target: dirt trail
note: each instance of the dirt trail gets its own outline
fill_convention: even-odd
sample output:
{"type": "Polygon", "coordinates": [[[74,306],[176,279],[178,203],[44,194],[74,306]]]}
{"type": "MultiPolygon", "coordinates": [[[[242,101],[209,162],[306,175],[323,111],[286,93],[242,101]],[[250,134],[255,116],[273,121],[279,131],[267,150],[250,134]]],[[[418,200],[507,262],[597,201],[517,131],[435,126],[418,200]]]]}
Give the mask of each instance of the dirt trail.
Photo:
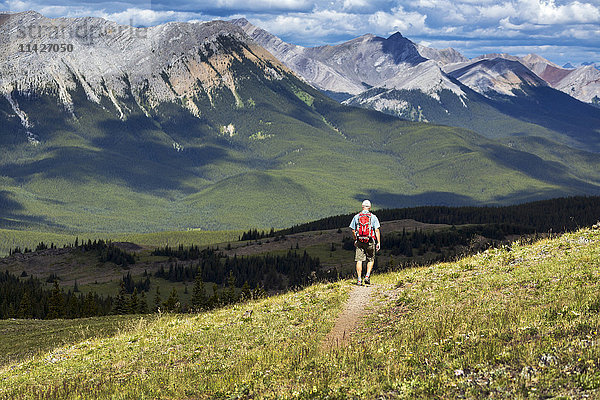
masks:
{"type": "Polygon", "coordinates": [[[365,315],[366,309],[371,299],[371,296],[374,290],[373,286],[357,286],[350,292],[350,297],[343,312],[339,315],[333,328],[325,338],[321,346],[322,349],[325,350],[346,345],[349,341],[353,331],[357,328],[360,318],[365,315]]]}

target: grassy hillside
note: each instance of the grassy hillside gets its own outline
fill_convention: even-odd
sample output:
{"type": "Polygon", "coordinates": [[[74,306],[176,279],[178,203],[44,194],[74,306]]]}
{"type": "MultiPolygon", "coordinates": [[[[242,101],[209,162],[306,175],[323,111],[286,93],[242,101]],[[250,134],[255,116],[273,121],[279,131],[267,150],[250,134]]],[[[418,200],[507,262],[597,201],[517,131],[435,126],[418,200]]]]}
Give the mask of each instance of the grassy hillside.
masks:
{"type": "MultiPolygon", "coordinates": [[[[140,320],[140,316],[128,315],[116,315],[111,317],[93,318],[86,318],[71,320],[53,320],[49,321],[41,320],[0,320],[0,334],[4,340],[0,341],[0,365],[5,365],[43,354],[56,348],[81,342],[89,339],[112,336],[119,333],[135,329],[140,320]]],[[[148,319],[153,318],[148,315],[148,319]]]]}
{"type": "MultiPolygon", "coordinates": [[[[143,317],[134,330],[61,347],[18,363],[6,364],[0,370],[0,398],[141,398],[401,398],[593,398],[600,394],[600,348],[597,344],[600,327],[600,273],[600,231],[585,229],[553,239],[546,239],[533,244],[514,243],[509,247],[487,251],[458,261],[374,276],[375,295],[361,328],[353,334],[347,347],[322,351],[320,343],[338,315],[352,287],[348,282],[315,285],[304,290],[197,315],[165,315],[151,321],[143,317]]],[[[4,340],[19,341],[18,328],[4,340]]]]}

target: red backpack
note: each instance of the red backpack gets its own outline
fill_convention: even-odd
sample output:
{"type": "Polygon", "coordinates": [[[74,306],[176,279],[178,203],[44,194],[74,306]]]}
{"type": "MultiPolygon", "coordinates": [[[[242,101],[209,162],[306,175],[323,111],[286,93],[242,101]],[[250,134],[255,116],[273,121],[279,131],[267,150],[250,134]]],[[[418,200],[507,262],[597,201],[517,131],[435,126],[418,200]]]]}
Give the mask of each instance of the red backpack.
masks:
{"type": "Polygon", "coordinates": [[[370,212],[364,213],[360,212],[358,220],[357,233],[357,240],[361,242],[368,243],[372,236],[371,218],[372,214],[370,212]]]}

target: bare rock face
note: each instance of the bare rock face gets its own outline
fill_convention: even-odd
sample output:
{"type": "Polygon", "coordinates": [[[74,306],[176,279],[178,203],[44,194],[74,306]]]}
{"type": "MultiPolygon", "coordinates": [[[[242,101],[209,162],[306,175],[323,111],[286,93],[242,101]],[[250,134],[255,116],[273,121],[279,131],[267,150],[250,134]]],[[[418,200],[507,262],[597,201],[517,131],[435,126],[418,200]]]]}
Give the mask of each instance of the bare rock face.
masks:
{"type": "Polygon", "coordinates": [[[600,97],[600,71],[592,65],[588,65],[577,68],[562,68],[555,64],[535,54],[530,54],[521,58],[521,62],[543,79],[552,87],[572,96],[581,101],[591,103],[595,97],[600,97]]]}
{"type": "Polygon", "coordinates": [[[484,59],[471,63],[464,67],[452,71],[450,75],[459,80],[464,84],[474,90],[484,95],[494,92],[510,96],[514,96],[514,91],[522,89],[525,86],[547,86],[546,82],[518,61],[498,57],[491,59],[484,59]]]}
{"type": "Polygon", "coordinates": [[[518,57],[503,53],[495,53],[480,56],[468,61],[444,64],[443,68],[446,72],[455,77],[475,91],[482,92],[492,90],[506,95],[515,84],[519,85],[517,76],[521,76],[524,83],[539,87],[540,83],[530,77],[528,73],[512,63],[517,68],[511,73],[501,73],[489,71],[490,60],[497,60],[493,63],[498,65],[503,64],[505,69],[510,64],[500,61],[504,60],[520,63],[544,81],[548,86],[561,91],[581,101],[589,103],[593,101],[594,97],[600,97],[600,71],[592,66],[584,66],[572,69],[562,68],[538,55],[530,54],[523,57],[518,57]],[[480,63],[486,60],[487,68],[480,63]],[[459,69],[463,72],[458,73],[459,69]]]}
{"type": "Polygon", "coordinates": [[[203,23],[170,23],[149,28],[133,28],[98,18],[63,18],[49,19],[33,11],[15,14],[4,14],[0,20],[0,94],[8,100],[26,128],[28,123],[27,115],[19,109],[14,93],[42,93],[56,95],[67,109],[73,109],[71,94],[77,87],[84,90],[88,100],[100,104],[103,98],[110,100],[122,119],[126,119],[129,111],[121,99],[131,97],[146,114],[162,102],[179,102],[197,117],[200,111],[192,99],[200,94],[212,99],[213,90],[227,88],[239,102],[236,90],[238,77],[232,75],[230,65],[243,57],[259,66],[266,79],[276,79],[289,71],[236,26],[222,21],[203,23]]]}
{"type": "Polygon", "coordinates": [[[426,58],[432,60],[436,61],[442,66],[449,64],[454,64],[463,62],[467,62],[470,60],[464,56],[459,52],[452,48],[441,49],[441,50],[436,49],[420,45],[417,45],[418,50],[421,55],[426,58]]]}
{"type": "Polygon", "coordinates": [[[588,65],[571,71],[552,86],[584,102],[592,102],[596,97],[596,99],[600,98],[600,71],[591,65],[588,65]]]}
{"type": "MultiPolygon", "coordinates": [[[[375,87],[402,90],[419,90],[436,98],[438,91],[445,88],[460,93],[457,83],[452,82],[439,67],[445,63],[468,60],[453,49],[437,50],[417,45],[399,33],[394,34],[387,39],[368,34],[338,45],[307,48],[288,44],[266,31],[256,27],[244,19],[231,21],[240,27],[257,42],[308,82],[322,90],[356,96],[375,87]],[[428,58],[433,58],[437,62],[428,62],[428,58]]],[[[348,104],[358,104],[356,99],[348,104]]]]}

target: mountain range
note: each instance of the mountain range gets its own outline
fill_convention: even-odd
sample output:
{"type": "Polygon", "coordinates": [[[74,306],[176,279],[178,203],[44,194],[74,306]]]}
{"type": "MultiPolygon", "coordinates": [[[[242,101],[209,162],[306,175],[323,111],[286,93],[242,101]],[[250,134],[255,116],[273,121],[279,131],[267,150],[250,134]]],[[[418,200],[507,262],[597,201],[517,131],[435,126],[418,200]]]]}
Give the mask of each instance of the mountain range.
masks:
{"type": "MultiPolygon", "coordinates": [[[[450,48],[439,50],[414,43],[397,32],[387,39],[368,34],[338,45],[309,48],[286,43],[274,35],[252,24],[243,18],[230,21],[239,26],[258,43],[317,88],[340,98],[349,98],[375,86],[392,87],[404,90],[403,82],[387,81],[391,78],[397,78],[398,74],[408,75],[412,73],[411,67],[431,60],[436,61],[441,70],[447,73],[477,63],[482,60],[504,59],[520,62],[549,86],[562,91],[584,102],[591,103],[596,96],[600,101],[600,72],[592,62],[577,68],[563,68],[535,54],[530,54],[524,57],[518,57],[503,53],[486,54],[472,59],[467,58],[454,49],[450,48]]],[[[478,78],[488,82],[482,86],[477,82],[458,80],[477,92],[497,91],[497,93],[512,95],[511,90],[520,88],[519,82],[513,82],[513,87],[509,90],[506,85],[508,81],[501,70],[493,76],[483,75],[478,78]]],[[[536,77],[533,81],[523,82],[538,84],[536,77]]],[[[434,69],[433,65],[422,68],[434,69]]],[[[425,92],[429,88],[419,87],[425,92]]],[[[427,79],[423,84],[430,83],[427,79]]]]}
{"type": "Polygon", "coordinates": [[[454,49],[438,50],[416,44],[397,33],[386,39],[372,35],[366,35],[338,45],[309,48],[287,44],[272,34],[251,24],[245,19],[232,20],[250,36],[312,85],[345,104],[378,110],[404,119],[437,123],[470,129],[490,138],[501,139],[526,151],[531,145],[522,141],[525,136],[534,140],[549,139],[559,145],[565,145],[587,151],[600,152],[598,129],[600,113],[590,106],[600,100],[600,72],[592,66],[584,66],[575,70],[562,69],[541,57],[532,54],[521,58],[505,54],[488,54],[469,60],[454,49]]]}
{"type": "Polygon", "coordinates": [[[369,197],[377,207],[398,207],[431,204],[457,205],[503,204],[568,195],[600,193],[600,164],[597,160],[599,110],[548,86],[534,73],[519,72],[521,93],[480,92],[462,82],[477,69],[491,73],[501,67],[515,68],[511,60],[468,60],[455,51],[420,48],[398,33],[387,39],[367,35],[342,45],[311,49],[290,45],[244,22],[169,23],[149,28],[131,28],[98,18],[47,18],[35,12],[0,15],[0,210],[0,228],[95,232],[143,232],[176,229],[233,229],[253,227],[280,227],[355,210],[361,199],[369,197]],[[391,109],[405,101],[414,121],[401,120],[391,109]],[[430,110],[450,116],[448,121],[471,119],[464,123],[438,125],[430,110]],[[383,114],[367,104],[370,98],[390,105],[383,114]],[[364,97],[362,106],[373,110],[351,107],[364,97]],[[451,72],[446,65],[465,64],[451,72]],[[554,108],[544,109],[546,103],[557,102],[554,108]],[[300,67],[313,74],[304,77],[300,67]]]}

